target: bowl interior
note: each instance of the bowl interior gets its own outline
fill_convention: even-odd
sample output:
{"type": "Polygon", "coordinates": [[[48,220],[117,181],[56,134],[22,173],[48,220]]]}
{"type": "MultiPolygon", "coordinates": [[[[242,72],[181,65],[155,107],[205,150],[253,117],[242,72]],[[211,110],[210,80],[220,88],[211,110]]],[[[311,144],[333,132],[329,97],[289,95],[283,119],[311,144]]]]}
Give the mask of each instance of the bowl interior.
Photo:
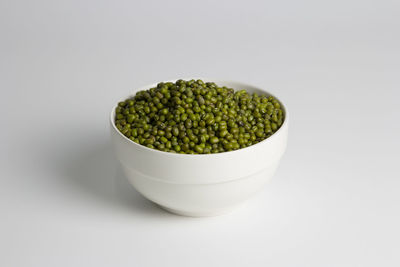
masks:
{"type": "MultiPolygon", "coordinates": [[[[149,150],[160,153],[166,153],[170,155],[179,156],[202,156],[219,155],[229,153],[234,153],[248,148],[270,140],[287,125],[289,117],[287,108],[281,99],[272,94],[268,91],[259,87],[255,86],[245,83],[227,80],[223,80],[200,78],[193,78],[187,79],[183,78],[183,80],[200,79],[206,82],[213,82],[220,86],[225,86],[229,88],[233,88],[235,91],[244,89],[250,93],[255,93],[264,95],[271,96],[278,100],[281,105],[281,108],[284,114],[284,120],[281,126],[274,134],[258,143],[248,147],[237,150],[219,153],[209,154],[185,154],[173,153],[161,151],[154,149],[149,148],[136,143],[125,136],[116,128],[115,121],[115,110],[117,106],[114,106],[111,112],[110,121],[111,119],[111,124],[115,131],[119,133],[125,139],[135,145],[139,146],[144,149],[149,150]]],[[[157,86],[158,83],[154,83],[152,84],[132,89],[132,94],[131,94],[119,100],[123,101],[134,96],[135,96],[136,92],[149,89],[157,86]]],[[[174,82],[179,79],[169,80],[163,82],[174,82]]]]}

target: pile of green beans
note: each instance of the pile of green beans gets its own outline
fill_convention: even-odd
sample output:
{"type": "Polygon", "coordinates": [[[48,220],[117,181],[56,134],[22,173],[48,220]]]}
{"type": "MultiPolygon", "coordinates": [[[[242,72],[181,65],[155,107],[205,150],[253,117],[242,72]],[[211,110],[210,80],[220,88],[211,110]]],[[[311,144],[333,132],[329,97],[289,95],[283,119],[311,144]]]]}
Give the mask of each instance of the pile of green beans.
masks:
{"type": "Polygon", "coordinates": [[[170,82],[161,82],[154,88],[137,92],[135,96],[119,103],[116,109],[115,124],[119,131],[128,138],[137,143],[150,148],[168,152],[187,154],[204,154],[225,152],[247,147],[257,143],[267,138],[277,131],[283,123],[284,115],[279,102],[271,96],[259,95],[255,93],[250,94],[244,90],[235,91],[230,88],[219,86],[212,82],[204,82],[200,80],[193,80],[187,81],[179,80],[174,83],[170,82]]]}

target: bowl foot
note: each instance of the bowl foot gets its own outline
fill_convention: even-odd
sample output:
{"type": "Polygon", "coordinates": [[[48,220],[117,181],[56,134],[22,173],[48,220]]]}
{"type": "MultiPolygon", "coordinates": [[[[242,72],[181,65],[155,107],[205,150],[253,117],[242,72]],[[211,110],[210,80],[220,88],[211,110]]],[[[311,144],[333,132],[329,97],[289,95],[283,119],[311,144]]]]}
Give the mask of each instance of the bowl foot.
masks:
{"type": "Polygon", "coordinates": [[[209,212],[191,212],[173,209],[160,205],[157,204],[158,206],[167,211],[174,214],[182,216],[191,217],[208,217],[217,216],[229,213],[233,211],[236,207],[232,207],[227,209],[209,212]]]}

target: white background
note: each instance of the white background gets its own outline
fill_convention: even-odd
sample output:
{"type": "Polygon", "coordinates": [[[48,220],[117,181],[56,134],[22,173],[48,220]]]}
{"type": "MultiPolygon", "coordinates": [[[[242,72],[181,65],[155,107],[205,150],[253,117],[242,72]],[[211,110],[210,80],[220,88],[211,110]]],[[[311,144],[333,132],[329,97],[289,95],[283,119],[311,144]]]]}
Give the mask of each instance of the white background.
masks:
{"type": "Polygon", "coordinates": [[[22,1],[0,0],[0,110],[1,114],[0,153],[0,267],[89,266],[347,266],[400,266],[400,140],[400,1],[372,1],[341,0],[331,1],[40,1],[22,1]],[[229,214],[211,218],[184,218],[167,213],[140,196],[125,180],[110,148],[108,118],[112,106],[132,88],[167,79],[200,76],[243,81],[267,88],[286,102],[292,115],[288,149],[273,181],[243,207],[229,214]]]}

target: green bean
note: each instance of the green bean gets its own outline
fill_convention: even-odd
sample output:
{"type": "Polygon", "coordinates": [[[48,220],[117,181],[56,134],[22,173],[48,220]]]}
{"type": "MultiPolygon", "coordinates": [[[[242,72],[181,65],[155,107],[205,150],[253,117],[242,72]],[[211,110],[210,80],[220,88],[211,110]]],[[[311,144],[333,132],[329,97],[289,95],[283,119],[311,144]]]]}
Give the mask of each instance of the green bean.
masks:
{"type": "Polygon", "coordinates": [[[120,102],[115,109],[115,126],[124,135],[131,140],[152,149],[176,153],[195,154],[221,153],[247,147],[257,143],[267,138],[279,130],[285,119],[281,104],[274,98],[270,96],[251,94],[244,90],[235,91],[231,88],[221,87],[211,82],[204,82],[200,80],[178,80],[174,83],[170,82],[161,82],[155,87],[148,90],[137,92],[135,96],[120,102]]]}

